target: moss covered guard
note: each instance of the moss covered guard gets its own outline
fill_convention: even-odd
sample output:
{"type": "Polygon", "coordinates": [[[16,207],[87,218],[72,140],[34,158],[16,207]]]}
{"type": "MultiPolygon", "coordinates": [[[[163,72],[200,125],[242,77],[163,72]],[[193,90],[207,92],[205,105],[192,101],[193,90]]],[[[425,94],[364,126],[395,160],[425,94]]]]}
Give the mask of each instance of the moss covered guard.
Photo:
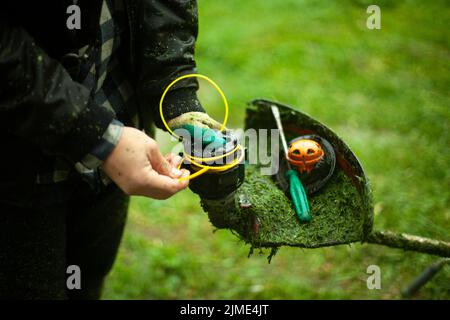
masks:
{"type": "Polygon", "coordinates": [[[276,127],[270,107],[273,103],[278,106],[287,138],[291,139],[304,132],[318,134],[329,141],[337,155],[337,165],[332,177],[320,191],[309,197],[312,220],[306,224],[299,221],[289,198],[279,186],[274,177],[261,175],[258,165],[247,165],[245,181],[235,194],[222,201],[202,201],[203,207],[208,214],[212,224],[218,228],[229,228],[253,248],[277,248],[281,246],[289,246],[313,248],[364,241],[372,229],[373,213],[370,189],[363,170],[358,160],[345,143],[335,134],[325,126],[305,114],[283,105],[265,100],[255,100],[247,111],[246,128],[263,129],[272,129],[276,127]],[[240,199],[248,200],[245,206],[239,204],[240,199]]]}
{"type": "Polygon", "coordinates": [[[284,105],[266,100],[259,99],[251,102],[251,106],[247,109],[246,128],[263,129],[274,129],[275,125],[270,109],[271,105],[278,105],[287,138],[291,139],[301,134],[316,133],[330,142],[336,154],[337,164],[332,177],[319,192],[308,196],[310,202],[312,221],[308,223],[301,223],[297,218],[289,198],[279,186],[274,177],[262,175],[257,164],[246,167],[246,180],[236,193],[218,201],[201,201],[213,225],[219,228],[228,228],[251,246],[250,254],[256,248],[272,248],[268,262],[281,246],[290,246],[312,248],[350,243],[359,241],[446,257],[450,257],[450,243],[438,240],[403,234],[397,234],[387,231],[372,232],[373,220],[372,194],[368,182],[361,165],[350,149],[336,134],[319,122],[305,114],[284,105]]]}
{"type": "Polygon", "coordinates": [[[311,210],[312,221],[308,223],[301,223],[297,217],[290,200],[271,177],[261,175],[257,166],[247,166],[246,180],[236,193],[235,197],[237,202],[242,196],[248,199],[251,204],[248,208],[241,208],[238,202],[228,206],[210,204],[207,200],[202,202],[204,208],[213,224],[221,229],[225,227],[235,231],[241,239],[255,247],[276,247],[284,245],[311,248],[348,243],[362,240],[365,235],[364,231],[365,213],[362,199],[348,177],[340,170],[336,171],[326,187],[309,199],[311,210]]]}

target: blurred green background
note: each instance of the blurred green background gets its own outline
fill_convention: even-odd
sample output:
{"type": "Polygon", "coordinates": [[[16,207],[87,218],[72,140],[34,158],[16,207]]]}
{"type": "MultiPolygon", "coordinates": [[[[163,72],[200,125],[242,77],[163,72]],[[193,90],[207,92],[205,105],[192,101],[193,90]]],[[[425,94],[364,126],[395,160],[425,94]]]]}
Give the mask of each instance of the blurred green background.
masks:
{"type": "MultiPolygon", "coordinates": [[[[415,234],[449,241],[450,213],[450,155],[449,151],[450,89],[450,7],[447,1],[376,1],[381,8],[381,30],[366,29],[367,7],[372,1],[308,1],[292,0],[252,1],[232,0],[222,1],[200,0],[199,4],[200,32],[197,47],[198,71],[215,79],[226,93],[231,106],[230,128],[243,127],[246,102],[257,97],[269,98],[300,108],[332,128],[351,146],[361,161],[371,181],[375,202],[375,228],[415,234]]],[[[116,264],[107,281],[103,299],[317,299],[377,299],[400,298],[400,289],[438,258],[371,245],[358,244],[310,250],[282,248],[269,265],[266,260],[267,252],[247,258],[249,249],[227,230],[214,231],[194,194],[187,189],[166,201],[154,201],[142,198],[133,198],[128,224],[116,264]],[[382,274],[382,290],[368,290],[366,286],[366,267],[372,264],[380,266],[382,274]]],[[[415,298],[450,299],[450,266],[425,286],[415,298]]],[[[202,82],[201,99],[209,113],[219,120],[223,115],[222,105],[215,92],[202,82]]],[[[167,134],[159,132],[157,137],[167,152],[175,143],[169,141],[167,134]]]]}

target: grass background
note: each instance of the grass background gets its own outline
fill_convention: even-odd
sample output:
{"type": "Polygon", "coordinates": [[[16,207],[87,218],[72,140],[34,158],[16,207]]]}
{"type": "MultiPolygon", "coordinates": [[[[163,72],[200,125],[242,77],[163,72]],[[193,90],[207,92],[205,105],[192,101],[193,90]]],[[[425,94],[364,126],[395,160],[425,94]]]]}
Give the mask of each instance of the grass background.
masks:
{"type": "MultiPolygon", "coordinates": [[[[375,208],[375,228],[411,233],[449,241],[450,211],[449,127],[450,111],[450,34],[448,30],[450,8],[447,1],[376,1],[381,8],[382,30],[366,29],[367,7],[371,1],[302,1],[298,0],[246,1],[237,0],[217,1],[199,0],[200,32],[197,47],[198,72],[211,76],[227,94],[231,107],[230,128],[242,128],[246,102],[256,97],[266,97],[300,108],[331,127],[353,148],[366,170],[374,190],[375,208]]],[[[400,289],[437,258],[429,256],[371,245],[359,244],[310,250],[282,248],[269,265],[266,260],[267,252],[247,258],[248,248],[227,231],[214,232],[194,193],[186,190],[166,201],[156,201],[140,198],[133,198],[128,224],[116,264],[107,281],[104,295],[105,299],[235,299],[316,299],[376,299],[399,298],[400,289]],[[366,267],[372,264],[380,266],[382,274],[382,290],[368,290],[366,286],[366,267]]],[[[450,299],[450,266],[425,286],[415,298],[450,299]]],[[[211,115],[220,120],[223,114],[219,98],[208,86],[203,85],[200,93],[203,104],[211,115]]],[[[167,134],[159,132],[158,138],[165,151],[170,150],[167,134]]]]}

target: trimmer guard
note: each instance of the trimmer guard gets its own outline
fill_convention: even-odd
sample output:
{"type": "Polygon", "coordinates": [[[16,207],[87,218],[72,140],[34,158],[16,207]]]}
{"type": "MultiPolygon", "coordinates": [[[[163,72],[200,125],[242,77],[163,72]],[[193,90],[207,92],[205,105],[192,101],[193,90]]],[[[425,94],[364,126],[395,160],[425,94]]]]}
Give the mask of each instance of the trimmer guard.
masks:
{"type": "Polygon", "coordinates": [[[230,229],[253,248],[268,247],[291,246],[313,248],[364,241],[371,231],[373,223],[373,208],[370,188],[361,164],[351,150],[338,136],[323,124],[302,112],[279,103],[261,99],[257,99],[249,103],[246,113],[245,129],[275,129],[276,125],[271,110],[271,105],[278,105],[287,140],[306,134],[318,134],[330,142],[336,154],[336,166],[333,175],[324,187],[308,197],[310,205],[312,220],[307,223],[299,222],[288,195],[284,191],[276,176],[261,175],[261,164],[247,164],[245,182],[235,193],[226,199],[216,201],[202,200],[202,205],[214,226],[220,229],[225,228],[230,229]]]}

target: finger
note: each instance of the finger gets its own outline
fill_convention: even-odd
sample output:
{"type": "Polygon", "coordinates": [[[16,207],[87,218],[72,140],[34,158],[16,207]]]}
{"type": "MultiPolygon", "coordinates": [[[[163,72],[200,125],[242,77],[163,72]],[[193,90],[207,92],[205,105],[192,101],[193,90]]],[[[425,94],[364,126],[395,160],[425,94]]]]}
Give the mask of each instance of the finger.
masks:
{"type": "Polygon", "coordinates": [[[181,163],[183,159],[183,158],[178,155],[172,154],[174,153],[170,153],[165,156],[166,159],[172,167],[178,168],[181,163]]]}
{"type": "Polygon", "coordinates": [[[188,184],[186,182],[163,175],[157,173],[156,171],[152,170],[148,176],[147,183],[141,189],[140,194],[153,198],[158,199],[166,199],[173,195],[179,191],[187,187],[188,184]]]}
{"type": "Polygon", "coordinates": [[[169,153],[165,155],[165,158],[169,163],[170,164],[172,165],[172,162],[175,155],[173,153],[169,153]]]}
{"type": "Polygon", "coordinates": [[[181,164],[183,160],[183,158],[178,155],[175,155],[172,160],[172,163],[174,167],[178,168],[181,164]]]}
{"type": "Polygon", "coordinates": [[[182,173],[181,177],[178,180],[180,188],[184,189],[185,188],[187,187],[189,183],[189,179],[188,178],[190,174],[190,172],[189,171],[185,169],[181,169],[182,173]]]}
{"type": "MultiPolygon", "coordinates": [[[[190,173],[190,171],[186,169],[181,169],[182,173],[182,174],[181,178],[185,178],[189,177],[190,173]]],[[[185,181],[188,182],[188,180],[185,181]]]]}
{"type": "Polygon", "coordinates": [[[173,178],[177,178],[181,176],[182,172],[168,162],[162,155],[158,147],[150,149],[150,162],[152,166],[153,169],[158,173],[162,175],[168,176],[173,178]]]}

